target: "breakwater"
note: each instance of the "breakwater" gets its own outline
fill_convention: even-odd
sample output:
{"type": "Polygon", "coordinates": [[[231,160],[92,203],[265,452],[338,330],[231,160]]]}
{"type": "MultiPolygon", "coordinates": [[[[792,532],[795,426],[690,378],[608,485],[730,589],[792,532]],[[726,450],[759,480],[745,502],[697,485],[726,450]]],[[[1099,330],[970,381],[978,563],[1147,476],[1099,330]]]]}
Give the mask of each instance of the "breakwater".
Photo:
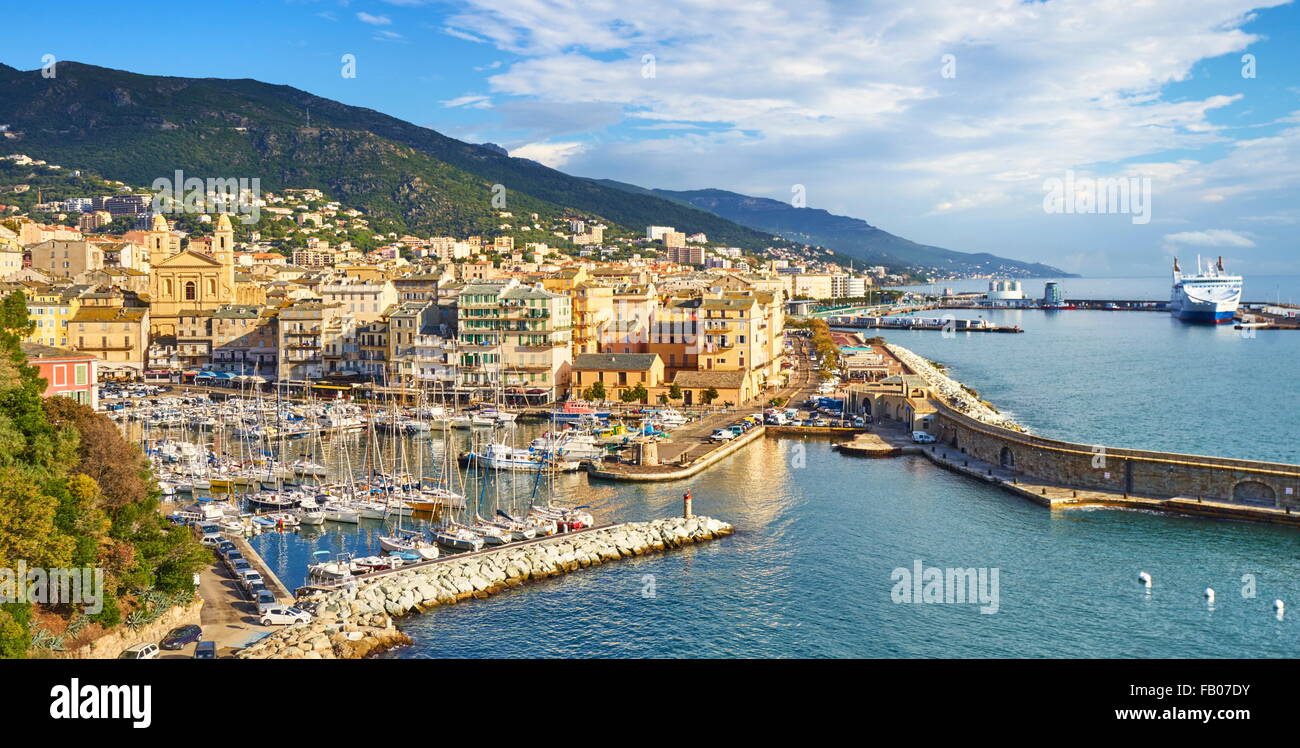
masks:
{"type": "Polygon", "coordinates": [[[530,581],[543,579],[616,560],[679,548],[732,534],[735,529],[729,524],[707,516],[626,523],[568,535],[562,534],[543,540],[430,562],[327,589],[308,589],[299,596],[299,602],[310,602],[316,611],[312,622],[296,624],[277,631],[238,653],[244,659],[292,658],[321,659],[355,659],[411,642],[395,625],[394,618],[476,598],[485,598],[530,581]]]}
{"type": "Polygon", "coordinates": [[[937,417],[932,432],[942,446],[989,466],[984,472],[991,477],[995,471],[1016,480],[1024,478],[1047,485],[1107,492],[1122,501],[1132,497],[1163,499],[1177,498],[1289,510],[1300,508],[1300,465],[1074,443],[1027,433],[1022,426],[999,414],[924,359],[899,345],[889,344],[888,349],[909,369],[926,379],[931,389],[937,417]]]}

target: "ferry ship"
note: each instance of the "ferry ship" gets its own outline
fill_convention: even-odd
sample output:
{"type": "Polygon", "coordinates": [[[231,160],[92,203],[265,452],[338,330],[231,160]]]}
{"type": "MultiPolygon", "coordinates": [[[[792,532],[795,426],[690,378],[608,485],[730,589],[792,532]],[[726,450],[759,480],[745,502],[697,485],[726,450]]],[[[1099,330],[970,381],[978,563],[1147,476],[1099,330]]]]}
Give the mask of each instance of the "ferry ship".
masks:
{"type": "Polygon", "coordinates": [[[1214,265],[1203,269],[1198,255],[1196,273],[1185,275],[1181,272],[1177,259],[1174,259],[1172,278],[1173,282],[1169,308],[1175,319],[1197,323],[1220,324],[1231,322],[1241,299],[1242,276],[1226,275],[1221,255],[1214,265]]]}

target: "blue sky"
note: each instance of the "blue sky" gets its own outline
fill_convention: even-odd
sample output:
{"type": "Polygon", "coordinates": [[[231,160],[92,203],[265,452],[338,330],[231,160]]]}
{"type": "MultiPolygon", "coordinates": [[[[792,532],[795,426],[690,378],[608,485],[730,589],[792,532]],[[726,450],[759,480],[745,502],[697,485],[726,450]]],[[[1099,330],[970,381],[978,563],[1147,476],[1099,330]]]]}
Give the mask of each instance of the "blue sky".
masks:
{"type": "Polygon", "coordinates": [[[901,2],[750,0],[744,3],[661,0],[651,3],[562,0],[228,0],[223,4],[70,2],[10,4],[6,25],[33,30],[7,39],[0,61],[24,70],[39,67],[42,54],[149,74],[260,79],[384,112],[472,142],[490,141],[572,173],[674,189],[718,187],[787,201],[801,184],[810,206],[859,217],[918,242],[1052,263],[1090,276],[1163,273],[1172,255],[1221,254],[1244,273],[1300,273],[1295,237],[1300,230],[1300,10],[1277,0],[1054,0],[1047,2],[912,0],[901,2]],[[1067,174],[1151,180],[1150,222],[1134,223],[1132,215],[1050,213],[1042,206],[1047,183],[1067,174]],[[356,57],[356,78],[340,75],[344,54],[356,57]]]}

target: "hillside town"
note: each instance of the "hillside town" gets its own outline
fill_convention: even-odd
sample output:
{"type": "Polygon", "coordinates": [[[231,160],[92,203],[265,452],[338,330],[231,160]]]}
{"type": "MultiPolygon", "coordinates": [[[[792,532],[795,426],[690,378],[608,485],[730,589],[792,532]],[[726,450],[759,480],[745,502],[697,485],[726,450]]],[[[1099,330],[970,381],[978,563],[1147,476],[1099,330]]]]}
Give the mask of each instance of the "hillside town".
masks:
{"type": "MultiPolygon", "coordinates": [[[[369,227],[365,216],[312,188],[260,194],[255,208],[286,229],[277,242],[255,230],[236,241],[237,211],[221,209],[197,217],[205,232],[186,232],[143,195],[122,185],[116,194],[79,196],[33,205],[40,221],[10,206],[0,209],[0,280],[5,294],[22,291],[35,327],[25,343],[32,361],[75,360],[74,375],[50,383],[70,396],[93,405],[96,382],[142,380],[189,384],[280,383],[287,387],[335,386],[420,390],[467,398],[495,396],[521,404],[543,404],[591,394],[590,383],[600,381],[599,399],[656,402],[671,391],[681,404],[749,402],[783,383],[784,321],[788,306],[815,301],[865,298],[877,284],[891,279],[883,266],[857,272],[776,247],[761,258],[667,226],[647,226],[644,238],[608,237],[606,225],[577,217],[544,225],[544,219],[499,211],[501,235],[460,237],[377,234],[367,250],[338,239],[341,232],[369,227]],[[554,241],[515,244],[521,222],[535,232],[551,229],[554,241]]],[[[53,171],[61,168],[22,156],[8,156],[9,162],[53,171]]]]}

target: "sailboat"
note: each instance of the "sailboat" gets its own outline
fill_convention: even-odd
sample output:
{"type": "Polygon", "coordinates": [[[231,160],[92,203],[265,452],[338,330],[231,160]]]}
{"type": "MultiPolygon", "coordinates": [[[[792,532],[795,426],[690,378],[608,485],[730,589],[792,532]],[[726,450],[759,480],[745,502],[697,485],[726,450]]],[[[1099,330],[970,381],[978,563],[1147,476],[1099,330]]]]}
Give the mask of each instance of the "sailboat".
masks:
{"type": "Polygon", "coordinates": [[[438,558],[439,552],[437,545],[424,540],[420,532],[412,530],[405,530],[399,527],[395,534],[390,536],[380,536],[378,540],[381,548],[388,552],[403,552],[414,553],[424,560],[432,560],[438,558]]]}

